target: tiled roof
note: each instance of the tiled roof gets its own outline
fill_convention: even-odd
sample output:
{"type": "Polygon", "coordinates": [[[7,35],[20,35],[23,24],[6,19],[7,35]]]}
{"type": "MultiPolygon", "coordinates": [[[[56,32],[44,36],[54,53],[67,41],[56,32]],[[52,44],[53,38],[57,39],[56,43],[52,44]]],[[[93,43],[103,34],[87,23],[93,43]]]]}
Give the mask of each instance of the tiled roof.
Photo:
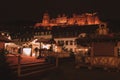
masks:
{"type": "Polygon", "coordinates": [[[100,35],[102,36],[89,37],[83,38],[79,38],[75,40],[79,43],[84,42],[97,42],[101,41],[105,42],[112,41],[120,41],[120,37],[111,36],[105,35],[100,35]]]}
{"type": "Polygon", "coordinates": [[[8,39],[4,36],[0,35],[0,42],[10,42],[13,41],[8,39]]]}

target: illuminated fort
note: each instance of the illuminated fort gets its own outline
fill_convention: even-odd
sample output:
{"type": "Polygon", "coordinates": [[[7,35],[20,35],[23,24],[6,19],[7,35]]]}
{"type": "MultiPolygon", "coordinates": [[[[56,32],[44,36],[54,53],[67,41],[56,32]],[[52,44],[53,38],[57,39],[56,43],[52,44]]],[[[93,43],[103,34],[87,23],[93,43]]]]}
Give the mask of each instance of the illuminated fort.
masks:
{"type": "Polygon", "coordinates": [[[46,27],[50,27],[48,28],[55,26],[62,26],[77,25],[79,26],[84,25],[94,25],[102,23],[101,22],[97,14],[98,13],[88,13],[78,14],[74,14],[70,17],[69,17],[66,15],[65,14],[59,15],[55,18],[50,18],[49,14],[48,13],[44,13],[43,17],[42,22],[40,22],[35,24],[35,27],[40,27],[41,26],[46,27]]]}

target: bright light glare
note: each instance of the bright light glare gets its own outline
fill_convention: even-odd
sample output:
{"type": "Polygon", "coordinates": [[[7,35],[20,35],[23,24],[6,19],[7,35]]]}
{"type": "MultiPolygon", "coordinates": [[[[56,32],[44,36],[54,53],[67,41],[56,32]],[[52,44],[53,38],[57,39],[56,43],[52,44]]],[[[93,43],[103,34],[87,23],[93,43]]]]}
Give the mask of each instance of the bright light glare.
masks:
{"type": "Polygon", "coordinates": [[[27,56],[30,56],[31,52],[31,48],[23,48],[23,54],[27,56]]]}
{"type": "Polygon", "coordinates": [[[46,44],[48,45],[43,45],[42,48],[49,49],[50,49],[50,46],[52,45],[46,44]]]}

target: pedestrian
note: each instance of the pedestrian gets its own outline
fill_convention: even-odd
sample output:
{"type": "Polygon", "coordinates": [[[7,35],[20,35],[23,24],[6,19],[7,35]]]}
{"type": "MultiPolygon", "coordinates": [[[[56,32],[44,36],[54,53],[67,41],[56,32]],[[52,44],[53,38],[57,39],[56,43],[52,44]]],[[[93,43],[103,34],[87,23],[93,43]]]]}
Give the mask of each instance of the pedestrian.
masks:
{"type": "Polygon", "coordinates": [[[37,58],[38,57],[37,54],[39,50],[37,47],[34,49],[35,53],[35,57],[37,58]]]}
{"type": "Polygon", "coordinates": [[[21,46],[18,50],[18,54],[22,54],[22,49],[21,46]]]}

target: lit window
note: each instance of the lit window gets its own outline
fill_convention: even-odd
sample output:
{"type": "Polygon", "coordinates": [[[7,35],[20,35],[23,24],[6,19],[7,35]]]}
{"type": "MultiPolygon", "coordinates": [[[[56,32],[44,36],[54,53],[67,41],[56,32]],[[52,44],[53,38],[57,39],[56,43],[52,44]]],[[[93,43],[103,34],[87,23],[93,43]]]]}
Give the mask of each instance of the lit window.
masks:
{"type": "Polygon", "coordinates": [[[3,35],[4,35],[4,33],[0,33],[3,35]]]}

